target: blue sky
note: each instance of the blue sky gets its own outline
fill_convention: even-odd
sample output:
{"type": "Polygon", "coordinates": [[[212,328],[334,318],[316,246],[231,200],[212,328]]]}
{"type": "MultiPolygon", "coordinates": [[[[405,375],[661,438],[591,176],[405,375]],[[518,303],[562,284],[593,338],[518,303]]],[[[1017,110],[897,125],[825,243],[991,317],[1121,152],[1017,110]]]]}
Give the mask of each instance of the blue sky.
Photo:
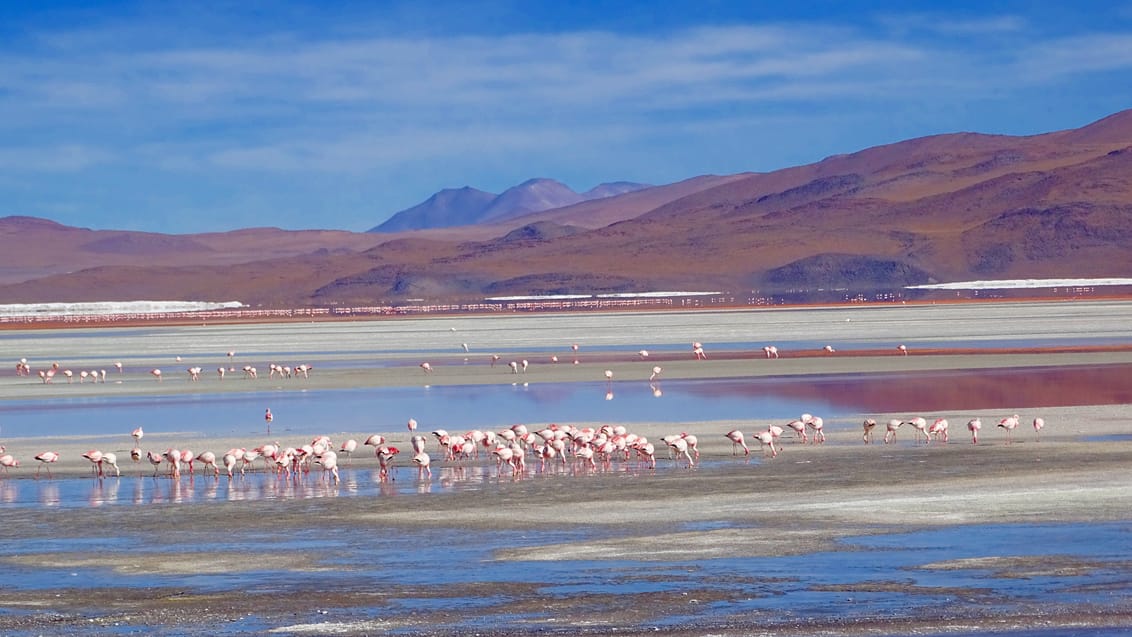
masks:
{"type": "Polygon", "coordinates": [[[34,215],[77,226],[182,233],[264,226],[365,230],[442,188],[468,185],[495,193],[531,177],[553,177],[581,192],[603,181],[628,180],[659,184],[699,175],[772,170],[902,139],[958,130],[1023,135],[1080,126],[1132,105],[1132,3],[940,2],[379,2],[0,2],[0,215],[34,215]]]}

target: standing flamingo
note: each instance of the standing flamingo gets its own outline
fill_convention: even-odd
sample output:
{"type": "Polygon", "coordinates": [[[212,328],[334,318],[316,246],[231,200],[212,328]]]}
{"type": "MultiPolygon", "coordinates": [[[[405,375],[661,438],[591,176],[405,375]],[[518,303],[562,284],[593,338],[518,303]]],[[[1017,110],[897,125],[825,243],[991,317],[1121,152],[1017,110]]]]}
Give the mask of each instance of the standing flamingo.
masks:
{"type": "Polygon", "coordinates": [[[407,427],[409,432],[413,432],[416,431],[418,424],[416,420],[411,417],[407,422],[407,427]]]}
{"type": "Polygon", "coordinates": [[[156,368],[155,368],[150,371],[151,375],[155,377],[158,381],[162,381],[162,373],[160,369],[156,368]]]}
{"type": "Polygon", "coordinates": [[[140,444],[140,440],[143,438],[144,434],[143,427],[139,426],[132,431],[131,435],[135,441],[134,445],[136,449],[140,444]]]}
{"type": "Polygon", "coordinates": [[[751,453],[745,441],[744,434],[738,429],[729,431],[724,436],[733,442],[732,453],[734,456],[737,448],[740,447],[744,450],[744,455],[747,456],[751,453]]]}
{"type": "Polygon", "coordinates": [[[930,436],[928,432],[928,425],[925,418],[919,417],[914,417],[904,423],[911,425],[916,430],[915,437],[915,441],[918,442],[922,433],[926,443],[930,442],[930,436]]]}
{"type": "Polygon", "coordinates": [[[1013,431],[1019,426],[1020,418],[1016,413],[1014,415],[1004,418],[996,425],[1006,430],[1007,438],[1007,444],[1011,444],[1013,441],[1013,431]]]}
{"type": "Polygon", "coordinates": [[[768,359],[772,358],[779,359],[778,349],[775,345],[768,345],[763,347],[763,351],[768,359]]]}
{"type": "Polygon", "coordinates": [[[427,473],[428,478],[432,478],[432,474],[430,466],[431,460],[428,453],[422,451],[413,456],[412,461],[418,468],[418,478],[422,477],[427,473]]]}
{"type": "Polygon", "coordinates": [[[357,441],[353,439],[348,439],[343,442],[339,450],[339,452],[347,456],[347,465],[352,461],[352,453],[357,449],[357,441]]]}
{"type": "Polygon", "coordinates": [[[1044,419],[1040,417],[1034,418],[1032,423],[1035,433],[1037,440],[1040,441],[1040,433],[1041,429],[1045,426],[1044,419]]]}
{"type": "Polygon", "coordinates": [[[901,354],[906,356],[908,353],[908,349],[906,345],[902,344],[901,344],[897,346],[897,349],[901,354]]]}
{"type": "Polygon", "coordinates": [[[9,468],[17,468],[21,465],[18,460],[10,454],[4,454],[0,456],[0,466],[4,467],[3,468],[6,475],[8,472],[9,468]]]}
{"type": "Polygon", "coordinates": [[[693,353],[696,360],[706,360],[707,356],[701,343],[695,341],[692,345],[693,353]]]}
{"type": "Polygon", "coordinates": [[[761,432],[756,432],[753,436],[761,442],[762,447],[770,449],[772,458],[777,457],[778,451],[774,444],[774,436],[772,432],[768,431],[763,431],[761,432]]]}
{"type": "Polygon", "coordinates": [[[314,462],[322,466],[324,473],[329,473],[332,480],[332,484],[338,484],[340,480],[337,462],[337,455],[334,451],[328,450],[314,458],[314,462]]]}
{"type": "Polygon", "coordinates": [[[972,436],[972,444],[977,444],[979,431],[981,430],[982,424],[980,419],[974,418],[967,423],[967,427],[970,432],[972,436]]]}
{"type": "Polygon", "coordinates": [[[835,350],[836,351],[832,345],[825,345],[822,350],[826,352],[827,353],[835,353],[835,350]]]}
{"type": "Polygon", "coordinates": [[[875,419],[870,418],[863,421],[863,439],[865,444],[870,444],[872,441],[873,431],[877,424],[875,419]]]}
{"type": "Polygon", "coordinates": [[[103,457],[102,451],[97,450],[91,450],[81,455],[92,463],[92,469],[96,472],[99,477],[103,477],[103,472],[101,464],[103,457]]]}
{"type": "Polygon", "coordinates": [[[884,443],[888,444],[895,441],[898,429],[904,424],[904,421],[899,419],[890,419],[886,424],[886,432],[884,438],[884,443]]]}
{"type": "Polygon", "coordinates": [[[150,463],[154,466],[154,477],[156,477],[160,466],[164,459],[163,455],[150,451],[147,454],[147,458],[150,463]]]}
{"type": "Polygon", "coordinates": [[[429,362],[421,362],[420,367],[425,374],[431,374],[433,370],[429,362]]]}
{"type": "Polygon", "coordinates": [[[219,468],[216,462],[216,457],[214,453],[210,451],[206,451],[196,456],[196,460],[201,462],[206,468],[210,467],[213,469],[215,478],[219,476],[219,468]]]}
{"type": "Polygon", "coordinates": [[[947,443],[949,440],[949,434],[948,430],[949,426],[947,419],[941,418],[937,418],[931,425],[928,430],[929,435],[937,437],[942,442],[947,443]]]}
{"type": "Polygon", "coordinates": [[[49,451],[45,451],[35,456],[35,460],[39,461],[40,465],[37,469],[36,475],[38,476],[40,471],[45,467],[47,468],[48,477],[50,478],[51,476],[50,464],[57,462],[59,458],[59,454],[57,452],[49,451]]]}

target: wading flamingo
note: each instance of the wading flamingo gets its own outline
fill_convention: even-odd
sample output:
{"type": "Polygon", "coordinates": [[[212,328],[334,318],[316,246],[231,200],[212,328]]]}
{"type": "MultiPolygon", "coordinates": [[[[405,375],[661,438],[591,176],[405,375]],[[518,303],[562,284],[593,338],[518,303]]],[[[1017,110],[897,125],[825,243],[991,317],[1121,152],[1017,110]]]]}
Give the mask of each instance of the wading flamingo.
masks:
{"type": "Polygon", "coordinates": [[[20,465],[19,461],[10,454],[0,455],[0,464],[4,469],[6,475],[8,472],[9,468],[18,468],[20,465]]]}
{"type": "Polygon", "coordinates": [[[692,345],[693,353],[696,360],[706,360],[707,356],[701,343],[695,341],[692,345]]]}
{"type": "Polygon", "coordinates": [[[877,423],[875,419],[870,418],[863,421],[863,440],[866,445],[872,443],[873,431],[877,425],[877,423]]]}
{"type": "Polygon", "coordinates": [[[778,451],[774,444],[774,435],[769,431],[763,431],[761,432],[757,432],[752,436],[759,440],[760,444],[764,447],[764,455],[765,453],[765,448],[769,448],[771,452],[772,458],[777,457],[778,451]]]}
{"type": "Polygon", "coordinates": [[[1034,418],[1032,423],[1035,433],[1037,440],[1040,441],[1040,433],[1041,429],[1045,426],[1044,419],[1040,417],[1034,418]]]}
{"type": "Polygon", "coordinates": [[[942,442],[947,443],[949,440],[949,434],[948,430],[949,426],[947,419],[939,418],[933,422],[928,431],[929,435],[935,437],[942,442]]]}
{"type": "Polygon", "coordinates": [[[768,345],[763,347],[763,351],[768,359],[772,358],[779,359],[778,349],[775,345],[768,345]]]}
{"type": "Polygon", "coordinates": [[[1013,433],[1020,423],[1020,418],[1016,413],[1014,415],[1004,418],[996,425],[1006,430],[1007,440],[1007,444],[1011,444],[1013,441],[1013,433]]]}
{"type": "Polygon", "coordinates": [[[50,464],[57,462],[59,458],[59,453],[52,451],[45,451],[35,456],[35,460],[39,461],[40,465],[37,469],[36,475],[38,476],[40,471],[45,467],[47,468],[48,477],[50,478],[51,476],[50,464]]]}
{"type": "Polygon", "coordinates": [[[888,444],[895,441],[898,429],[904,424],[904,421],[897,419],[890,419],[886,424],[886,432],[884,438],[884,443],[888,444]]]}
{"type": "Polygon", "coordinates": [[[155,377],[158,381],[162,381],[162,373],[160,369],[155,368],[150,371],[151,375],[155,377]]]}
{"type": "Polygon", "coordinates": [[[729,431],[724,436],[733,442],[732,453],[735,456],[737,447],[741,447],[744,451],[745,456],[749,455],[750,451],[745,441],[744,434],[738,429],[729,431]]]}
{"type": "Polygon", "coordinates": [[[979,432],[982,427],[981,419],[975,418],[968,421],[967,427],[972,436],[972,444],[977,444],[979,432]]]}
{"type": "Polygon", "coordinates": [[[419,365],[425,374],[431,374],[433,370],[429,362],[423,362],[419,365]]]}

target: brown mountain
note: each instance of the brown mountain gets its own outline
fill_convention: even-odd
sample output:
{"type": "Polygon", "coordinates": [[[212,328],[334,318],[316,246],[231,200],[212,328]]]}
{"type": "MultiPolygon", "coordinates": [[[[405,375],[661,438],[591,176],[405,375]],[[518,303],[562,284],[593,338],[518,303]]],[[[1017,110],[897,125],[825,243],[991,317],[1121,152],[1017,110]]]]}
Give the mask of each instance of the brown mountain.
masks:
{"type": "Polygon", "coordinates": [[[490,224],[388,235],[323,231],[286,232],[275,228],[186,236],[87,230],[19,217],[0,220],[0,245],[9,257],[0,275],[0,297],[8,302],[102,300],[137,298],[239,300],[257,305],[365,304],[409,298],[476,299],[495,294],[583,293],[672,289],[722,289],[738,293],[843,288],[864,292],[915,283],[977,279],[1115,276],[1132,272],[1132,111],[1124,111],[1079,129],[1022,137],[960,133],[909,140],[774,172],[703,178],[646,189],[490,224]]]}

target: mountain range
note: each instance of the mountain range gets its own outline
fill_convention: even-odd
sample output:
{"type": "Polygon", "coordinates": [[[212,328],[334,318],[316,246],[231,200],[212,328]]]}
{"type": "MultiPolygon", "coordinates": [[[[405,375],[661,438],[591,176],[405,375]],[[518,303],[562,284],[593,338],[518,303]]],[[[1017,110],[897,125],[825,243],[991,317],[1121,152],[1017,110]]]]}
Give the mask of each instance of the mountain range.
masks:
{"type": "Polygon", "coordinates": [[[626,292],[716,289],[746,295],[835,289],[863,293],[914,284],[980,279],[1125,276],[1132,271],[1132,109],[1079,128],[1023,137],[960,132],[912,139],[771,172],[699,177],[599,198],[558,205],[549,193],[563,192],[547,180],[534,180],[496,196],[467,189],[442,192],[404,216],[420,229],[359,233],[329,230],[286,231],[268,227],[188,236],[68,227],[47,220],[17,216],[0,218],[0,248],[7,257],[0,269],[0,298],[7,302],[154,300],[238,300],[253,306],[371,305],[415,298],[443,301],[478,300],[487,295],[626,292]],[[554,207],[525,213],[535,200],[554,207]]]}
{"type": "Polygon", "coordinates": [[[528,180],[497,195],[466,186],[461,188],[441,190],[422,203],[394,214],[385,222],[367,232],[391,232],[472,225],[506,220],[537,212],[568,206],[579,202],[610,197],[647,188],[649,185],[627,182],[603,183],[584,193],[577,193],[561,182],[543,177],[528,180]]]}

